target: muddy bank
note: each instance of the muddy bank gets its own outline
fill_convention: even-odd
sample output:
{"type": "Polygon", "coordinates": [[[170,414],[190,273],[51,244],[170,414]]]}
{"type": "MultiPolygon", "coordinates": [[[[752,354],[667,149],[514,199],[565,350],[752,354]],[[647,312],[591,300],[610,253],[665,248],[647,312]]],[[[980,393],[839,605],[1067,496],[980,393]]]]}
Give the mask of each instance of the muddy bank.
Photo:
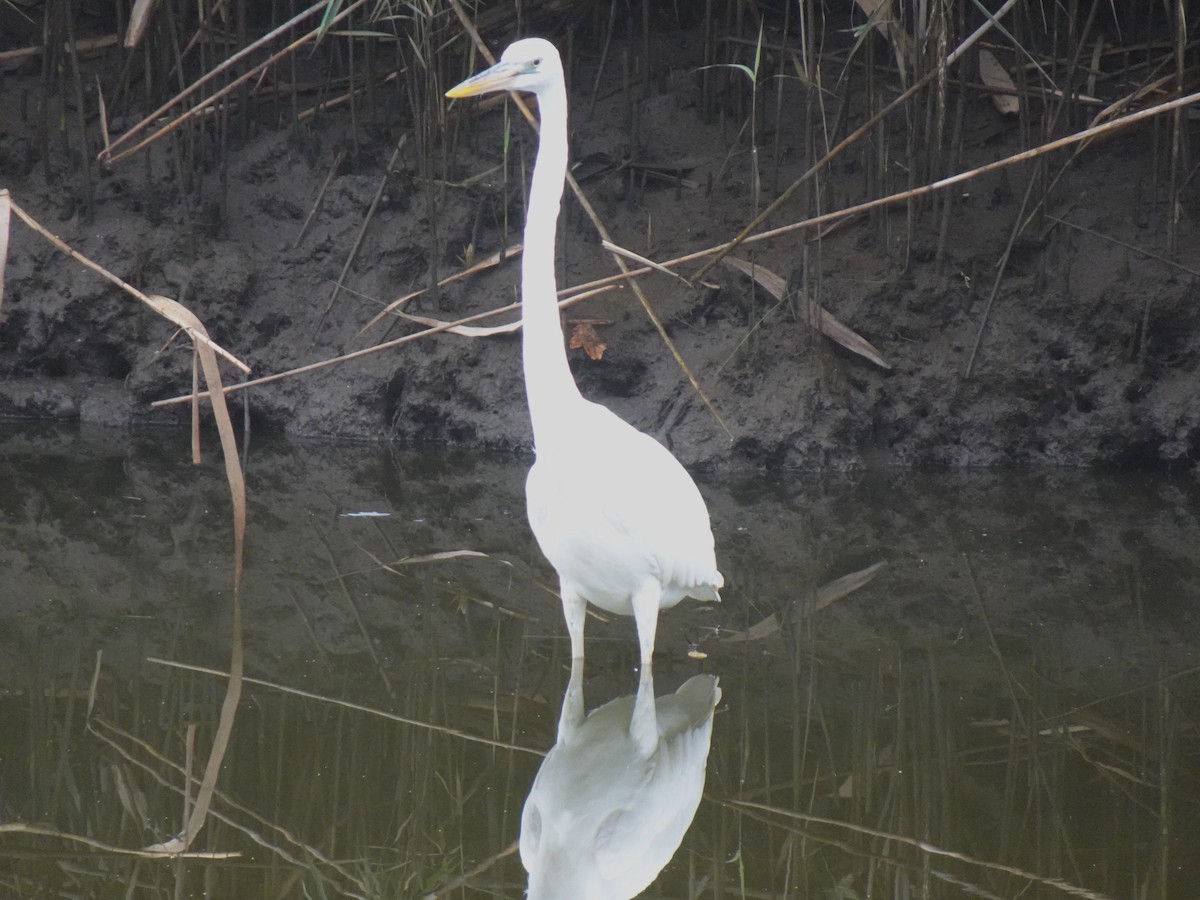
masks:
{"type": "MultiPolygon", "coordinates": [[[[959,185],[948,202],[923,200],[849,220],[820,237],[800,231],[742,252],[790,281],[795,293],[780,303],[723,266],[694,286],[657,274],[644,282],[658,314],[728,427],[728,435],[698,400],[633,295],[621,290],[573,307],[565,317],[596,319],[607,350],[599,361],[573,349],[572,366],[584,393],[664,439],[687,464],[772,469],[1085,465],[1192,472],[1200,449],[1200,405],[1194,401],[1200,358],[1196,222],[1188,213],[1200,181],[1182,189],[1174,249],[1170,249],[1169,123],[1164,119],[1098,142],[1072,161],[1068,151],[959,185]],[[886,371],[817,337],[807,323],[809,301],[820,304],[875,345],[892,368],[886,371]],[[1034,212],[1033,222],[1009,247],[1015,224],[1034,212]]],[[[396,91],[380,91],[373,106],[329,109],[295,126],[264,100],[245,135],[227,135],[220,165],[209,133],[191,153],[215,155],[188,190],[181,187],[181,142],[162,142],[146,157],[95,170],[90,205],[81,194],[78,140],[40,141],[39,105],[67,102],[43,95],[43,78],[34,62],[7,72],[0,98],[0,173],[18,202],[75,247],[143,290],[179,298],[204,321],[215,339],[264,376],[420,330],[397,317],[359,333],[384,304],[519,239],[523,185],[535,149],[529,130],[513,121],[510,151],[503,153],[504,111],[459,105],[438,135],[445,165],[435,173],[409,140],[401,150],[336,298],[332,295],[398,142],[414,126],[396,91]]],[[[572,60],[572,152],[583,188],[618,243],[652,259],[667,259],[727,240],[839,138],[903,86],[885,45],[872,46],[878,85],[845,63],[854,49],[847,19],[824,21],[826,135],[815,143],[801,111],[815,102],[800,78],[767,78],[792,64],[768,53],[757,102],[770,105],[755,132],[761,187],[752,188],[749,80],[731,68],[702,92],[703,29],[664,15],[654,31],[655,76],[624,92],[611,59],[638,52],[640,36],[619,31],[596,93],[600,41],[576,40],[572,60]]],[[[164,322],[15,224],[0,318],[0,419],[50,418],[113,426],[182,424],[183,407],[152,409],[150,403],[188,391],[192,353],[164,322]]],[[[440,334],[325,370],[253,390],[249,412],[257,428],[286,434],[526,452],[530,444],[516,335],[477,338],[440,334]]],[[[912,186],[933,151],[918,151],[921,107],[892,117],[828,168],[816,189],[786,205],[768,224],[784,224],[912,186]]],[[[950,90],[946,101],[962,108],[960,143],[934,176],[985,164],[1085,125],[1095,106],[1058,107],[1039,93],[1020,117],[1003,117],[983,92],[950,90]]],[[[449,321],[513,301],[518,264],[511,263],[411,301],[407,312],[449,321]]],[[[615,271],[588,220],[569,198],[560,225],[560,284],[580,284],[615,271]]],[[[1138,75],[1119,54],[1104,58],[1099,100],[1117,99],[1136,87],[1138,75]]],[[[81,61],[84,84],[109,84],[121,71],[114,49],[81,61]]],[[[722,42],[723,62],[746,61],[743,44],[722,42]]],[[[327,46],[305,65],[337,66],[327,46]]],[[[545,20],[541,32],[561,39],[565,23],[545,20]]],[[[110,111],[127,128],[138,109],[110,111]]],[[[1184,140],[1195,138],[1195,119],[1183,117],[1184,140]]],[[[448,83],[466,72],[459,61],[446,69],[448,83]]],[[[94,121],[94,92],[83,103],[94,121]]]]}

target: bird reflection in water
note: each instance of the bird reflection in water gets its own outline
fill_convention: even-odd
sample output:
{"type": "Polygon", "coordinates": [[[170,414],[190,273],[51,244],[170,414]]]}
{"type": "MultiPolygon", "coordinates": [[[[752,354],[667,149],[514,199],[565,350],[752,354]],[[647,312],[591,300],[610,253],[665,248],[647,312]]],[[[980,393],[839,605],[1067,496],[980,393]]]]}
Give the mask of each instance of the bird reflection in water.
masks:
{"type": "Polygon", "coordinates": [[[655,699],[652,671],[644,666],[636,695],[618,698],[584,715],[581,660],[575,659],[559,720],[557,741],[544,760],[523,808],[519,846],[521,859],[529,875],[528,896],[534,900],[557,898],[580,900],[614,900],[633,897],[646,888],[671,859],[695,815],[703,791],[714,711],[721,695],[716,676],[696,675],[674,692],[655,699]]]}

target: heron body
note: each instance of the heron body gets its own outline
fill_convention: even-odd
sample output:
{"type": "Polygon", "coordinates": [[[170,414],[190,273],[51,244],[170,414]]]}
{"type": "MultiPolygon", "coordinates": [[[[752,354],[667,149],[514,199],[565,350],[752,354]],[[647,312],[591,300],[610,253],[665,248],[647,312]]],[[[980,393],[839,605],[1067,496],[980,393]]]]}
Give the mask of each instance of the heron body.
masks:
{"type": "Polygon", "coordinates": [[[451,98],[504,90],[530,91],[538,98],[540,137],[526,217],[522,266],[522,315],[524,376],[537,456],[526,484],[528,519],[540,547],[556,571],[574,659],[582,658],[586,602],[611,612],[635,616],[643,666],[651,662],[659,610],[676,605],[685,596],[716,602],[724,579],[717,568],[707,508],[691,476],[665,447],[606,408],[582,397],[570,372],[559,313],[554,265],[556,229],[568,160],[567,99],[560,56],[551,42],[532,37],[515,42],[506,49],[499,62],[447,92],[451,98]]]}

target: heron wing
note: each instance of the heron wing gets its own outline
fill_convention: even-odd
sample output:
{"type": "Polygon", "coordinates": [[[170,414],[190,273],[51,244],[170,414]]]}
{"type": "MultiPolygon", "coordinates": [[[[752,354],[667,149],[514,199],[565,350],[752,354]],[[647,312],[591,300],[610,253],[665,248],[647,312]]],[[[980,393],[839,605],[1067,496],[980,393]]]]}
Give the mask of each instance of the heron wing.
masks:
{"type": "Polygon", "coordinates": [[[597,588],[583,593],[595,603],[600,581],[615,594],[632,590],[631,583],[652,571],[675,595],[670,604],[695,588],[702,599],[716,599],[714,587],[720,587],[707,508],[690,475],[666,448],[604,407],[589,403],[572,429],[569,443],[542,448],[527,484],[530,520],[541,547],[558,571],[582,571],[577,583],[592,582],[597,588]]]}

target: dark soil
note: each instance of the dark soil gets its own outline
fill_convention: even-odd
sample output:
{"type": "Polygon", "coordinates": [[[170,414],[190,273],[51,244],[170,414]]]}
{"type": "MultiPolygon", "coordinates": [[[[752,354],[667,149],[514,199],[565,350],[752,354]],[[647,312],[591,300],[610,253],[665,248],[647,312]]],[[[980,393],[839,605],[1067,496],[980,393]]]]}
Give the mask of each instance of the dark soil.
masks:
{"type": "MultiPolygon", "coordinates": [[[[1200,239],[1194,214],[1200,179],[1193,178],[1170,204],[1171,123],[1167,115],[1089,146],[1074,160],[1065,151],[956,186],[943,241],[940,195],[849,220],[821,238],[806,230],[737,251],[790,280],[797,292],[780,305],[723,265],[694,287],[659,275],[643,280],[652,303],[731,434],[704,408],[630,291],[613,292],[570,309],[566,318],[602,319],[603,359],[571,351],[583,393],[663,438],[686,464],[777,468],[950,467],[1048,464],[1194,471],[1200,448],[1200,406],[1195,399],[1200,353],[1200,239]],[[807,323],[806,295],[873,343],[892,368],[886,371],[816,336],[807,323]],[[1042,202],[999,269],[1015,227],[1042,202]]],[[[92,162],[91,195],[83,175],[75,98],[55,88],[36,57],[5,72],[0,97],[0,180],[19,204],[74,247],[140,289],[177,298],[196,313],[216,340],[265,376],[420,329],[404,319],[358,333],[383,304],[459,269],[519,239],[522,190],[536,145],[510,108],[514,145],[502,155],[503,110],[458,104],[433,144],[418,135],[398,89],[377,90],[374,105],[331,109],[294,126],[288,106],[264,99],[217,144],[215,130],[184,131],[107,170],[92,162]],[[397,143],[410,134],[329,315],[330,297],[397,143]],[[302,239],[304,221],[342,150],[347,151],[302,239]],[[60,109],[65,127],[42,134],[60,109]]],[[[803,112],[812,99],[798,78],[776,79],[780,60],[767,54],[758,95],[761,190],[754,196],[748,132],[738,132],[750,111],[750,80],[733,68],[713,71],[713,99],[701,96],[702,27],[663,13],[653,33],[653,75],[621,91],[621,58],[640,59],[641,34],[617,32],[598,96],[592,96],[602,41],[582,17],[572,56],[573,155],[584,190],[619,244],[660,261],[728,240],[810,165],[803,112]],[[621,160],[675,166],[683,177],[658,179],[621,160]]],[[[0,326],[0,418],[45,417],[116,426],[186,423],[186,407],[150,408],[150,403],[190,390],[192,352],[165,321],[56,251],[14,219],[0,326]]],[[[341,365],[253,390],[250,412],[256,427],[291,434],[526,451],[530,442],[516,335],[479,338],[440,334],[341,365]]],[[[986,94],[971,89],[962,100],[961,156],[931,174],[923,121],[931,105],[923,99],[891,117],[824,171],[816,191],[789,203],[768,225],[798,221],[989,162],[1083,127],[1099,108],[1028,97],[1021,117],[1002,117],[986,94]]],[[[873,59],[875,106],[903,88],[884,42],[876,37],[846,65],[853,43],[849,19],[825,21],[825,115],[832,145],[867,117],[862,59],[873,59]]],[[[515,300],[516,261],[412,302],[408,312],[451,320],[515,300]]],[[[581,209],[569,198],[560,225],[560,285],[611,275],[614,267],[581,209]]],[[[93,146],[98,133],[96,84],[112,97],[123,58],[112,48],[81,62],[84,109],[93,146]]],[[[1126,95],[1141,83],[1117,54],[1095,90],[1106,102],[1126,95]]],[[[116,135],[148,111],[132,101],[108,113],[116,135]]],[[[304,71],[338,63],[327,45],[300,61],[304,71]]],[[[744,46],[723,41],[720,61],[749,63],[744,46]]],[[[538,31],[563,41],[567,21],[548,19],[538,31]]],[[[1195,143],[1197,119],[1182,116],[1182,147],[1195,143]]],[[[466,73],[465,64],[447,56],[447,84],[466,73]]],[[[955,110],[960,89],[951,84],[946,108],[955,110]]]]}

